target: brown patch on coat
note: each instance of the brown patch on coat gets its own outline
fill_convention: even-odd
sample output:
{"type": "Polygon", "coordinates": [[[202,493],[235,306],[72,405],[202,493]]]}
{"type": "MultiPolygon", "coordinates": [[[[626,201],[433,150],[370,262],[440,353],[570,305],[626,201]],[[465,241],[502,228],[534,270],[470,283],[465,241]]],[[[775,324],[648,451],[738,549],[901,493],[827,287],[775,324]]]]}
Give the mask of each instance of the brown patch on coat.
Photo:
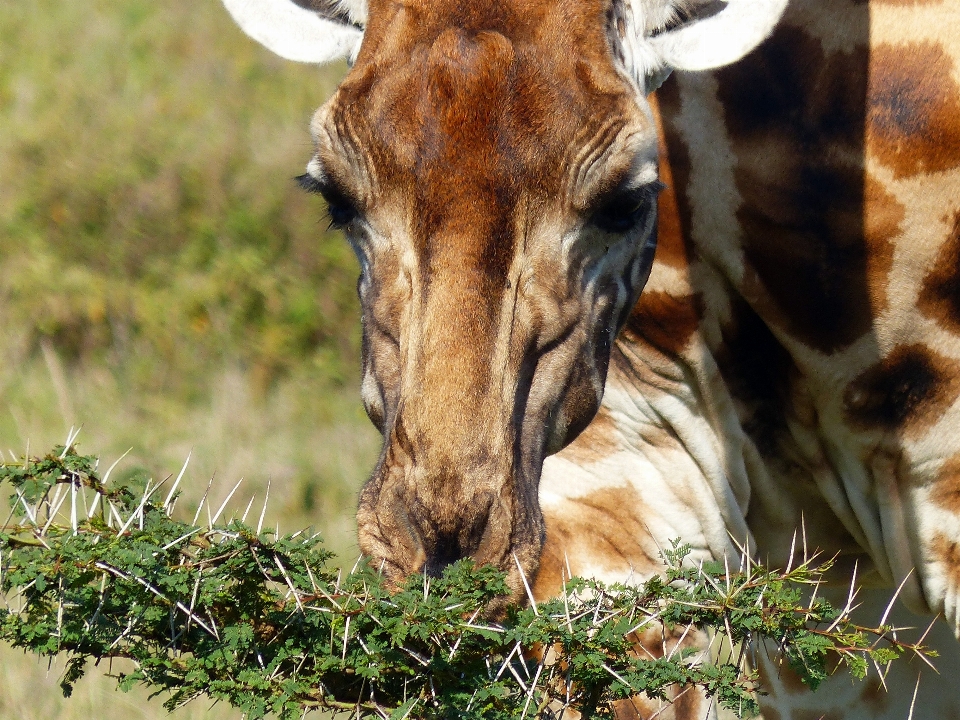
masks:
{"type": "Polygon", "coordinates": [[[623,700],[615,701],[611,705],[613,712],[613,717],[617,720],[643,720],[656,710],[652,702],[646,698],[631,698],[623,700]]]}
{"type": "Polygon", "coordinates": [[[906,213],[905,207],[877,180],[869,174],[865,178],[864,197],[864,225],[863,229],[866,249],[866,268],[870,302],[875,316],[881,314],[888,302],[887,291],[895,247],[894,241],[902,232],[902,226],[906,213]]]}
{"type": "Polygon", "coordinates": [[[960,166],[960,86],[952,79],[954,60],[936,43],[913,43],[906,45],[881,45],[872,49],[868,99],[867,148],[899,178],[924,172],[937,172],[960,166]]]}
{"type": "Polygon", "coordinates": [[[583,432],[569,445],[561,452],[564,457],[575,462],[590,463],[603,460],[622,449],[618,439],[616,422],[602,405],[594,418],[583,432]]]}
{"type": "Polygon", "coordinates": [[[703,304],[700,294],[677,296],[661,291],[650,291],[642,294],[634,310],[622,331],[625,338],[632,342],[640,342],[651,346],[669,356],[678,356],[686,347],[697,330],[703,315],[703,304]]]}
{"type": "MultiPolygon", "coordinates": [[[[773,682],[774,678],[778,681],[783,690],[790,695],[796,695],[810,692],[809,688],[805,685],[797,674],[788,664],[785,659],[776,658],[775,651],[770,649],[770,653],[765,660],[761,659],[757,667],[761,687],[768,688],[776,687],[773,682]]],[[[767,708],[763,707],[764,718],[767,718],[767,708]]]]}
{"type": "Polygon", "coordinates": [[[871,250],[865,227],[864,119],[868,61],[869,13],[866,7],[852,14],[851,34],[858,47],[851,53],[826,53],[819,41],[799,28],[783,25],[749,57],[717,72],[718,91],[737,164],[735,171],[736,187],[744,201],[736,212],[743,236],[744,259],[748,267],[747,279],[756,283],[756,290],[742,289],[765,318],[809,346],[828,354],[847,346],[871,329],[874,315],[868,278],[871,250]]]}
{"type": "Polygon", "coordinates": [[[658,197],[658,218],[656,261],[673,268],[686,269],[689,265],[692,250],[689,244],[689,234],[685,233],[678,200],[679,189],[674,174],[674,167],[679,163],[672,157],[672,153],[681,151],[668,146],[658,98],[654,94],[649,100],[657,131],[660,164],[659,173],[661,182],[666,186],[658,197]]]}
{"type": "Polygon", "coordinates": [[[798,674],[784,662],[784,664],[778,668],[780,681],[785,690],[792,695],[804,694],[810,692],[810,688],[803,682],[798,674]]]}
{"type": "Polygon", "coordinates": [[[951,582],[955,588],[960,586],[960,543],[942,534],[939,533],[935,535],[930,544],[930,551],[932,556],[938,560],[943,568],[949,573],[951,582]]]}
{"type": "Polygon", "coordinates": [[[717,365],[732,396],[736,399],[741,423],[762,454],[774,454],[777,448],[777,437],[785,428],[785,407],[789,402],[788,379],[794,366],[790,355],[773,334],[769,327],[745,301],[736,296],[732,301],[731,321],[722,328],[722,342],[714,352],[717,365]]]}
{"type": "Polygon", "coordinates": [[[623,567],[624,580],[632,568],[640,578],[661,570],[662,564],[653,548],[649,553],[643,541],[655,549],[648,529],[642,521],[644,514],[644,503],[636,490],[628,486],[600,489],[587,496],[567,501],[560,507],[545,507],[546,538],[534,589],[537,598],[552,598],[561,592],[568,554],[574,573],[584,572],[587,567],[580,567],[574,552],[579,549],[588,555],[586,564],[605,566],[609,568],[623,567]]]}
{"type": "Polygon", "coordinates": [[[671,267],[685,268],[693,254],[691,229],[691,203],[688,193],[691,164],[688,150],[681,135],[668,119],[679,115],[681,109],[678,81],[672,74],[650,99],[658,129],[661,167],[660,172],[661,179],[667,186],[658,199],[658,244],[655,262],[662,262],[671,267]]]}
{"type": "MultiPolygon", "coordinates": [[[[675,720],[699,720],[707,716],[706,710],[711,704],[695,687],[674,690],[678,693],[673,697],[670,709],[675,720]]],[[[664,717],[663,713],[658,717],[664,717]]]]}
{"type": "Polygon", "coordinates": [[[912,435],[930,427],[955,400],[960,389],[960,363],[936,353],[922,344],[898,346],[884,358],[863,372],[847,386],[844,396],[844,404],[847,416],[853,424],[861,428],[897,431],[912,435]]]}
{"type": "Polygon", "coordinates": [[[665,701],[652,699],[646,696],[637,696],[611,703],[615,720],[644,720],[655,717],[659,720],[701,720],[707,716],[707,708],[709,704],[698,690],[691,687],[683,688],[672,686],[666,690],[669,699],[665,701]]]}
{"type": "Polygon", "coordinates": [[[951,232],[941,248],[930,272],[925,279],[917,301],[921,313],[939,323],[946,329],[960,335],[960,211],[954,214],[951,232]]]}
{"type": "MultiPolygon", "coordinates": [[[[614,717],[618,720],[643,720],[654,717],[666,720],[701,720],[706,717],[711,703],[699,689],[689,686],[671,685],[666,691],[666,700],[653,699],[645,695],[639,695],[613,703],[614,717]]],[[[670,653],[675,652],[677,647],[687,650],[701,650],[708,645],[709,639],[703,631],[697,630],[689,631],[685,626],[677,626],[671,629],[658,625],[650,626],[639,637],[634,634],[626,636],[633,646],[631,654],[641,658],[661,658],[670,653]]]]}
{"type": "Polygon", "coordinates": [[[954,456],[947,459],[940,468],[931,494],[931,500],[951,512],[960,513],[960,456],[954,456]]]}

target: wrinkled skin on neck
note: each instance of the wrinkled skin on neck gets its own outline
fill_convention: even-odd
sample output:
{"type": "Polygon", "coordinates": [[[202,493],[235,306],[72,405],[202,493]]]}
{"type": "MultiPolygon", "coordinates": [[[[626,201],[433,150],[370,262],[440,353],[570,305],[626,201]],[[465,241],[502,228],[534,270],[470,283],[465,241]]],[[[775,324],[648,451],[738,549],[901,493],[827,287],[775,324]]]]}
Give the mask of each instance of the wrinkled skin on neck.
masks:
{"type": "Polygon", "coordinates": [[[360,495],[358,516],[360,548],[395,582],[414,572],[438,573],[449,563],[465,556],[506,569],[514,594],[522,593],[521,573],[535,575],[545,534],[536,491],[544,458],[573,440],[592,418],[601,400],[611,344],[637,297],[649,271],[655,227],[656,143],[653,125],[635,86],[616,68],[608,44],[604,1],[510,2],[371,4],[367,30],[358,60],[337,93],[313,118],[318,153],[308,169],[361,259],[359,290],[363,312],[363,398],[368,413],[385,438],[380,461],[360,495]]]}

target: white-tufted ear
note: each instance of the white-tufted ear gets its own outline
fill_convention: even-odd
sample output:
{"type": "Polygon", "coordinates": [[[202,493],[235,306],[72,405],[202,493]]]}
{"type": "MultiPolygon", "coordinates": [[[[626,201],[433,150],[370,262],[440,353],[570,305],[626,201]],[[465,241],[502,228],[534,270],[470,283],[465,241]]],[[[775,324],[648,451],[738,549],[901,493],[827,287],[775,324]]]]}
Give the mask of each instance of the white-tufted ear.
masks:
{"type": "Polygon", "coordinates": [[[246,34],[283,58],[300,62],[323,63],[342,58],[352,61],[356,57],[363,35],[362,23],[365,19],[366,2],[355,0],[222,0],[233,18],[246,34]]]}
{"type": "Polygon", "coordinates": [[[706,70],[723,66],[739,60],[770,35],[787,5],[788,0],[644,0],[614,0],[621,14],[621,21],[613,36],[619,47],[628,70],[648,93],[657,88],[673,70],[706,70]]]}

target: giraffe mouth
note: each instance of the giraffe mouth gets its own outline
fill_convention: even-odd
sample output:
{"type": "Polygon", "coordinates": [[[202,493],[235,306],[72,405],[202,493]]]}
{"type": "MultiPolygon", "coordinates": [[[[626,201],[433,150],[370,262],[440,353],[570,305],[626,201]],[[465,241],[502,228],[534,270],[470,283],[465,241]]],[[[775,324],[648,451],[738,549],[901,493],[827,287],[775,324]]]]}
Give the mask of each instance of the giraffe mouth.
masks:
{"type": "Polygon", "coordinates": [[[466,489],[480,485],[448,472],[430,475],[422,468],[411,465],[392,466],[382,463],[361,493],[358,512],[358,536],[361,550],[371,558],[371,566],[380,569],[390,583],[398,587],[411,573],[439,577],[447,567],[460,560],[470,558],[476,565],[492,565],[505,573],[510,594],[494,604],[499,608],[525,600],[525,585],[535,577],[544,540],[543,522],[537,502],[528,507],[516,493],[517,479],[512,473],[485,473],[484,490],[474,492],[466,489]]]}

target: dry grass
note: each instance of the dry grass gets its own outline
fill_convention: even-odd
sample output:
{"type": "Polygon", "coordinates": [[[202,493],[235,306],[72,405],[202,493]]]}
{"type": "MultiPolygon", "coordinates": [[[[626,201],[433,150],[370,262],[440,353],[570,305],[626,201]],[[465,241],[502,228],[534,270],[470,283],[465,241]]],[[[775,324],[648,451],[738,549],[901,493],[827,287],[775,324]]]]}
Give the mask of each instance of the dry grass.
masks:
{"type": "MultiPolygon", "coordinates": [[[[349,388],[334,396],[312,395],[318,384],[287,377],[264,398],[256,397],[249,378],[236,369],[211,373],[210,400],[182,406],[161,396],[125,396],[123,387],[101,368],[61,369],[65,378],[61,384],[42,359],[19,365],[3,364],[0,380],[5,385],[0,434],[6,446],[22,453],[29,438],[31,448],[38,452],[66,439],[66,425],[83,422],[79,447],[100,453],[105,467],[129,450],[114,472],[113,479],[134,481],[178,472],[188,454],[192,453],[177,514],[190,519],[210,477],[216,478],[210,492],[216,508],[242,474],[246,477],[231,506],[241,511],[252,493],[262,500],[268,480],[271,486],[267,522],[290,530],[311,525],[321,528],[330,548],[348,563],[357,555],[353,517],[356,491],[374,462],[380,438],[360,410],[356,390],[349,388]],[[69,417],[62,414],[63,405],[73,410],[69,417]]],[[[87,720],[92,717],[108,720],[159,720],[168,716],[158,700],[149,702],[142,688],[127,694],[116,691],[114,682],[95,671],[81,681],[72,699],[63,699],[57,681],[60,669],[0,646],[0,720],[87,720]]],[[[208,713],[209,702],[197,702],[173,714],[172,718],[239,718],[239,712],[221,706],[208,713]]]]}
{"type": "Polygon", "coordinates": [[[322,204],[298,190],[294,182],[312,152],[306,127],[312,111],[331,93],[343,68],[322,69],[280,61],[241,35],[217,0],[159,4],[143,0],[96,0],[76,5],[42,0],[6,7],[0,19],[0,293],[7,321],[24,332],[25,350],[35,354],[44,338],[69,362],[94,359],[142,387],[187,396],[198,391],[211,365],[238,362],[247,368],[260,391],[307,360],[327,379],[343,381],[354,374],[357,341],[356,262],[344,239],[324,231],[322,204]]]}
{"type": "Polygon", "coordinates": [[[0,433],[7,454],[23,455],[28,442],[34,453],[64,441],[70,426],[82,426],[78,447],[99,454],[104,468],[126,453],[113,475],[116,480],[158,479],[178,471],[190,455],[179,511],[190,518],[211,477],[214,481],[210,493],[217,506],[239,479],[244,480],[233,504],[246,503],[252,494],[262,499],[270,482],[270,515],[288,531],[311,525],[323,528],[330,547],[346,559],[356,554],[352,515],[356,491],[372,467],[380,438],[362,413],[355,388],[344,389],[334,394],[308,379],[285,377],[264,399],[252,392],[249,377],[234,369],[211,373],[208,399],[185,405],[161,396],[125,395],[123,387],[101,368],[59,369],[65,380],[57,382],[44,363],[34,361],[19,365],[6,365],[0,376],[6,385],[0,433]],[[69,416],[61,413],[64,406],[71,408],[69,416]]]}
{"type": "MultiPolygon", "coordinates": [[[[355,293],[356,263],[345,241],[323,229],[321,204],[297,190],[292,180],[310,156],[308,117],[333,89],[343,68],[324,70],[280,61],[241,35],[217,0],[95,0],[79,3],[9,2],[0,13],[0,447],[5,452],[41,451],[65,439],[68,427],[81,424],[80,447],[110,463],[129,450],[113,477],[133,482],[176,472],[192,451],[179,513],[191,514],[212,475],[214,499],[223,498],[242,473],[247,477],[237,499],[263,494],[270,481],[272,521],[287,529],[311,524],[324,529],[330,547],[348,558],[356,553],[352,514],[357,489],[374,463],[379,439],[361,411],[356,385],[359,319],[355,293]]],[[[0,719],[165,718],[159,703],[116,692],[108,679],[85,678],[71,701],[61,699],[55,672],[9,650],[1,650],[0,719]]],[[[237,713],[196,705],[174,717],[237,717],[237,713]]]]}
{"type": "Polygon", "coordinates": [[[240,712],[220,705],[212,708],[209,701],[193,703],[172,714],[165,713],[159,699],[148,701],[148,693],[142,689],[136,689],[127,694],[117,690],[113,681],[93,673],[79,682],[71,698],[63,699],[58,683],[60,666],[48,668],[46,662],[3,646],[0,650],[0,717],[4,720],[158,720],[163,717],[172,720],[239,720],[240,712]]]}

